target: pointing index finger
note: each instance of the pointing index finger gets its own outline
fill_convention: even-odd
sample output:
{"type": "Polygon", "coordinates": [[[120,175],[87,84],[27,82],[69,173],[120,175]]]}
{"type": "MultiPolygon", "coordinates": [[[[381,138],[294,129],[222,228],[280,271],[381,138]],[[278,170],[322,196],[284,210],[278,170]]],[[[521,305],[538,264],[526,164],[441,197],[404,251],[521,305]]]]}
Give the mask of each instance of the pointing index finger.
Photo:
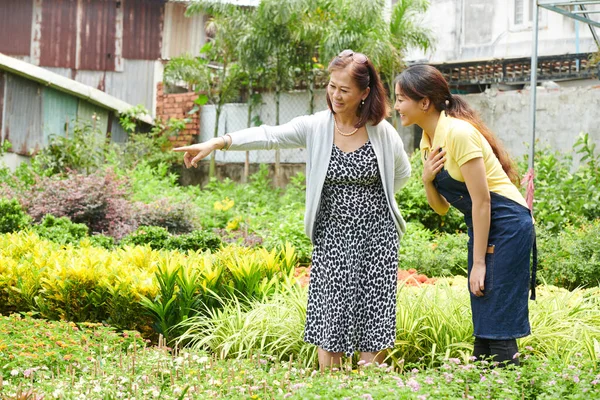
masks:
{"type": "Polygon", "coordinates": [[[190,148],[190,146],[184,146],[180,147],[174,148],[171,150],[178,152],[185,152],[189,150],[190,148]]]}

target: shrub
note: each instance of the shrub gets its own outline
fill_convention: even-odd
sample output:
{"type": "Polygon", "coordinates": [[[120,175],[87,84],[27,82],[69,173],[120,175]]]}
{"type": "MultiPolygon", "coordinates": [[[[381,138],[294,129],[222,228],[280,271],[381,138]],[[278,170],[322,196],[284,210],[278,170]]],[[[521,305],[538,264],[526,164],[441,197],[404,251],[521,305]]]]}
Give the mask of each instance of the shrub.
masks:
{"type": "Polygon", "coordinates": [[[128,191],[128,185],[126,180],[117,178],[113,171],[109,170],[102,175],[87,175],[75,173],[67,175],[63,180],[55,177],[41,177],[24,196],[23,202],[28,212],[36,221],[40,221],[47,214],[51,214],[57,217],[67,216],[74,222],[86,224],[92,233],[104,233],[118,239],[133,230],[135,226],[132,216],[131,205],[126,199],[128,191]]]}
{"type": "Polygon", "coordinates": [[[195,214],[195,206],[167,198],[162,198],[149,204],[137,203],[135,206],[136,210],[136,221],[139,226],[156,226],[166,228],[170,233],[177,234],[189,233],[198,227],[197,218],[195,214]]]}
{"type": "Polygon", "coordinates": [[[165,248],[171,250],[192,251],[217,250],[222,244],[220,237],[213,233],[207,231],[197,230],[190,233],[176,236],[172,236],[166,240],[165,248]]]}
{"type": "MultiPolygon", "coordinates": [[[[600,156],[595,154],[595,145],[587,134],[581,134],[573,147],[573,152],[580,156],[580,164],[575,166],[572,154],[562,154],[547,148],[542,148],[536,151],[535,158],[535,181],[534,212],[537,224],[557,234],[566,224],[580,224],[582,220],[590,221],[600,217],[600,156]]],[[[524,172],[527,168],[528,157],[524,157],[520,163],[520,169],[524,172]]]]}
{"type": "Polygon", "coordinates": [[[114,248],[115,246],[115,241],[113,237],[108,236],[100,234],[99,234],[88,237],[91,246],[103,248],[109,250],[114,248]]]}
{"type": "Polygon", "coordinates": [[[396,199],[402,214],[406,221],[417,222],[422,224],[428,229],[434,231],[453,233],[466,231],[466,225],[462,214],[452,206],[446,215],[442,216],[436,213],[428,204],[421,176],[422,174],[423,166],[419,151],[415,151],[411,157],[411,161],[412,173],[406,185],[400,192],[396,193],[396,199]]]}
{"type": "Polygon", "coordinates": [[[33,229],[40,237],[62,245],[69,244],[77,244],[82,239],[86,237],[88,233],[88,227],[84,224],[74,223],[67,217],[62,217],[58,218],[50,214],[46,214],[39,225],[35,225],[33,229]]]}
{"type": "Polygon", "coordinates": [[[557,235],[548,230],[538,229],[539,267],[539,277],[549,284],[563,287],[572,290],[578,287],[600,286],[600,219],[593,222],[578,226],[568,225],[557,235]]]}
{"type": "Polygon", "coordinates": [[[468,260],[467,246],[468,236],[464,233],[453,234],[445,233],[440,233],[436,234],[423,227],[422,225],[414,223],[407,223],[407,231],[400,244],[399,257],[399,269],[407,269],[414,268],[419,272],[428,276],[433,277],[461,275],[466,277],[468,260]]]}
{"type": "Polygon", "coordinates": [[[29,226],[32,219],[23,210],[19,202],[14,199],[11,200],[0,198],[0,233],[7,233],[19,231],[29,226]]]}
{"type": "Polygon", "coordinates": [[[52,135],[48,146],[43,149],[35,158],[38,168],[48,176],[56,174],[60,174],[68,170],[73,170],[89,174],[103,166],[105,162],[109,146],[101,131],[90,122],[75,121],[73,131],[71,136],[52,135]]]}
{"type": "Polygon", "coordinates": [[[140,226],[133,232],[122,238],[120,242],[121,245],[136,245],[141,246],[148,245],[153,249],[163,249],[170,237],[169,233],[166,228],[153,226],[140,226]]]}

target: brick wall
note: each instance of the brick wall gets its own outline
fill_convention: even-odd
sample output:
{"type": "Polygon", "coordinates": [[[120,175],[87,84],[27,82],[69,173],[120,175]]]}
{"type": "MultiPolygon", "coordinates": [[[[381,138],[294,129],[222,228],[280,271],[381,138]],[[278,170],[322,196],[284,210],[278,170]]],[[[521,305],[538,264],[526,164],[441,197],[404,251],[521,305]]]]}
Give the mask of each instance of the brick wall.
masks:
{"type": "Polygon", "coordinates": [[[189,116],[188,113],[194,106],[194,101],[198,95],[194,92],[166,94],[164,92],[162,83],[158,83],[157,92],[157,108],[156,112],[157,118],[166,123],[171,118],[181,119],[190,118],[192,121],[186,124],[186,128],[175,136],[169,137],[174,147],[179,146],[188,145],[194,142],[194,138],[199,134],[199,112],[189,116]]]}

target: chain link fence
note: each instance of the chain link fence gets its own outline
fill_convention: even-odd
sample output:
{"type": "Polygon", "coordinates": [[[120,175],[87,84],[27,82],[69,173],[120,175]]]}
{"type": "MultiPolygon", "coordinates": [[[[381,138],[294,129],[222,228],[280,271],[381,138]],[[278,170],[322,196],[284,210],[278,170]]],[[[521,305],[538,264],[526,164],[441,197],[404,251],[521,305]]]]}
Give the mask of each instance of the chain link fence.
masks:
{"type": "MultiPolygon", "coordinates": [[[[248,163],[253,164],[275,164],[276,174],[278,170],[277,162],[288,164],[304,164],[306,160],[306,149],[283,149],[278,152],[274,150],[248,151],[248,163]]],[[[311,114],[309,91],[293,91],[295,92],[282,93],[280,97],[280,108],[279,123],[283,124],[298,116],[311,114]]],[[[248,127],[248,105],[234,103],[224,105],[220,117],[218,135],[222,135],[229,132],[234,132],[248,127]]],[[[261,124],[276,125],[276,105],[274,93],[263,93],[260,105],[255,107],[252,114],[251,125],[261,124]]],[[[216,120],[216,107],[212,105],[206,105],[201,108],[199,136],[197,141],[206,141],[213,137],[216,120]]],[[[230,152],[217,152],[215,156],[218,163],[246,163],[246,152],[232,151],[230,152]]],[[[321,89],[314,92],[314,113],[327,108],[325,90],[321,89]]]]}

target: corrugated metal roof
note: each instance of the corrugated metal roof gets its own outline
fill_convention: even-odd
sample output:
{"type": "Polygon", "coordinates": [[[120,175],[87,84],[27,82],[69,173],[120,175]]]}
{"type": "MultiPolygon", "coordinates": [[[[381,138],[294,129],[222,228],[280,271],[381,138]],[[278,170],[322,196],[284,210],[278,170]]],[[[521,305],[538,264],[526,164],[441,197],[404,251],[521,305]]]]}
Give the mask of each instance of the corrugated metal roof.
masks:
{"type": "MultiPolygon", "coordinates": [[[[118,112],[122,112],[132,107],[129,103],[123,101],[97,89],[85,85],[52,72],[46,69],[35,66],[0,53],[0,69],[19,75],[31,80],[42,83],[46,86],[52,87],[60,91],[65,92],[86,100],[92,103],[118,112]]],[[[153,126],[153,120],[148,114],[139,118],[144,122],[153,126]]]]}
{"type": "Polygon", "coordinates": [[[161,54],[161,46],[164,12],[164,6],[165,0],[124,0],[123,19],[123,58],[134,59],[156,60],[160,58],[161,54]]]}
{"type": "Polygon", "coordinates": [[[40,86],[36,83],[12,74],[7,74],[6,79],[5,102],[5,115],[3,127],[3,140],[8,140],[12,145],[11,152],[21,155],[31,155],[41,148],[44,142],[41,120],[42,116],[41,109],[42,99],[40,86]]]}
{"type": "Polygon", "coordinates": [[[79,62],[78,69],[85,70],[107,71],[115,69],[115,49],[116,27],[116,16],[117,2],[114,0],[82,0],[82,18],[80,31],[79,62]]]}
{"type": "Polygon", "coordinates": [[[31,41],[33,6],[33,0],[2,0],[0,3],[0,39],[0,52],[12,55],[19,55],[26,56],[30,55],[31,41]]]}
{"type": "Polygon", "coordinates": [[[42,1],[42,6],[41,21],[33,21],[37,24],[41,24],[41,38],[33,38],[40,41],[40,56],[39,65],[43,66],[72,68],[76,68],[76,58],[77,14],[77,0],[54,0],[50,1],[42,1]]]}

